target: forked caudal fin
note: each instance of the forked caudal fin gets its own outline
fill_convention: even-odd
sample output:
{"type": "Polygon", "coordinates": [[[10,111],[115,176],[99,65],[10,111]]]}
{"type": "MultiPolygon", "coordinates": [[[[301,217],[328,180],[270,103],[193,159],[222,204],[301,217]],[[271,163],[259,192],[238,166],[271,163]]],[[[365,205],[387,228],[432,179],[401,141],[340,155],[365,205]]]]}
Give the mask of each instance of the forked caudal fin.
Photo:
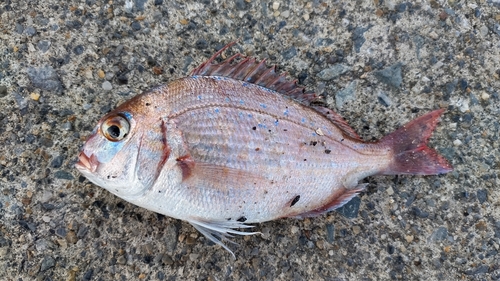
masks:
{"type": "Polygon", "coordinates": [[[386,170],[381,173],[387,175],[403,174],[420,175],[428,175],[443,174],[452,171],[453,169],[446,159],[440,155],[433,149],[427,146],[428,141],[438,122],[439,118],[445,109],[439,109],[426,114],[413,120],[397,130],[381,139],[379,143],[383,146],[392,148],[394,155],[393,161],[386,170]]]}

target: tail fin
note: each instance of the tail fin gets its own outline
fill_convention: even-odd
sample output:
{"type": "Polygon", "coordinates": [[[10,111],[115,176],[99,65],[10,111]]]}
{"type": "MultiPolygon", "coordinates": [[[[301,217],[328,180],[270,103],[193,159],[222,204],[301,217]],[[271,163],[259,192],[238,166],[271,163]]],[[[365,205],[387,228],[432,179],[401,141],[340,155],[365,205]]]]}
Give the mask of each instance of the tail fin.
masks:
{"type": "Polygon", "coordinates": [[[391,148],[394,153],[394,157],[393,161],[389,166],[382,174],[390,175],[399,174],[428,175],[443,174],[452,171],[453,169],[446,159],[440,155],[433,149],[427,146],[428,140],[436,126],[439,118],[445,109],[439,109],[426,114],[417,118],[390,134],[381,139],[379,143],[384,146],[391,148]]]}

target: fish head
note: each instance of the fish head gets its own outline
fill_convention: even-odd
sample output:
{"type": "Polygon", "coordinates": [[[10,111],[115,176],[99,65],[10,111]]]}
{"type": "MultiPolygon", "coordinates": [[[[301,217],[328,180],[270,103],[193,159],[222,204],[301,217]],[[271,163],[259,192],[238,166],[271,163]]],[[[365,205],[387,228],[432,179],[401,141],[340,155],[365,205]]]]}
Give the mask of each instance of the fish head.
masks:
{"type": "Polygon", "coordinates": [[[162,134],[161,121],[145,104],[150,105],[153,101],[149,100],[149,95],[144,94],[135,97],[104,116],[97,124],[88,138],[78,156],[78,162],[74,165],[85,177],[95,184],[126,200],[130,200],[141,195],[153,184],[161,169],[160,165],[168,156],[162,134]]]}

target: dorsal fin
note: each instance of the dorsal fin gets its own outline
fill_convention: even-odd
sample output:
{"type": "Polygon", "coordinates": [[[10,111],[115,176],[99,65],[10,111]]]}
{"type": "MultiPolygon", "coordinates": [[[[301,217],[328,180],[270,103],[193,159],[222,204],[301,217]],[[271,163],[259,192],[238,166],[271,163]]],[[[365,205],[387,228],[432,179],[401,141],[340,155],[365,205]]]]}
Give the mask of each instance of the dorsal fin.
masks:
{"type": "Polygon", "coordinates": [[[238,53],[220,63],[213,63],[218,56],[227,49],[234,45],[237,42],[231,42],[218,51],[209,59],[191,72],[191,76],[199,75],[202,76],[221,76],[251,83],[273,90],[282,94],[293,98],[308,106],[312,102],[317,102],[322,100],[313,92],[306,92],[304,87],[297,85],[297,80],[291,80],[286,79],[286,73],[280,74],[276,73],[276,66],[267,67],[265,60],[258,61],[254,58],[246,57],[238,53]],[[233,63],[236,59],[241,59],[238,63],[233,63]]]}
{"type": "Polygon", "coordinates": [[[349,137],[360,141],[361,139],[342,117],[328,108],[316,105],[312,106],[311,103],[323,103],[323,99],[315,93],[311,91],[306,91],[304,87],[297,84],[297,80],[287,80],[286,73],[276,74],[276,66],[267,67],[264,59],[258,62],[255,58],[245,57],[238,53],[225,60],[220,63],[213,63],[218,56],[223,52],[235,44],[237,42],[230,42],[218,51],[210,58],[192,71],[190,76],[221,76],[230,78],[255,84],[280,93],[290,97],[314,109],[323,115],[331,121],[349,137]],[[236,59],[241,59],[239,62],[233,63],[236,59]]]}
{"type": "Polygon", "coordinates": [[[357,140],[362,141],[362,140],[352,127],[338,114],[335,112],[325,107],[319,106],[312,106],[315,110],[321,113],[331,121],[348,136],[353,139],[357,140]]]}

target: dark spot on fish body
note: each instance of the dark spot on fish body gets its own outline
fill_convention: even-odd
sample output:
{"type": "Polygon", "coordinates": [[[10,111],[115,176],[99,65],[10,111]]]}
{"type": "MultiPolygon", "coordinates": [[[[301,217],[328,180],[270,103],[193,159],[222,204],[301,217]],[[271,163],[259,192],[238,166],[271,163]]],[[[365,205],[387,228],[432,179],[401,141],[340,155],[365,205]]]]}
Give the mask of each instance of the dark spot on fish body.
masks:
{"type": "Polygon", "coordinates": [[[342,138],[341,141],[342,143],[344,140],[344,138],[342,138]]]}
{"type": "Polygon", "coordinates": [[[317,145],[317,141],[311,141],[310,144],[312,146],[316,146],[317,145]]]}
{"type": "Polygon", "coordinates": [[[152,104],[148,103],[145,103],[146,106],[150,106],[152,104]]]}
{"type": "Polygon", "coordinates": [[[225,219],[228,221],[229,221],[232,219],[230,218],[225,219]]]}
{"type": "Polygon", "coordinates": [[[251,128],[253,129],[251,130],[256,130],[256,126],[255,126],[251,128]]]}
{"type": "Polygon", "coordinates": [[[331,150],[327,149],[325,150],[325,154],[330,154],[331,152],[331,150]]]}
{"type": "Polygon", "coordinates": [[[291,202],[290,207],[293,207],[300,199],[300,195],[297,195],[291,202]]]}
{"type": "Polygon", "coordinates": [[[244,222],[248,219],[244,216],[241,217],[236,220],[240,222],[244,222]]]}
{"type": "Polygon", "coordinates": [[[259,148],[255,148],[255,151],[259,151],[261,149],[259,148]]]}

